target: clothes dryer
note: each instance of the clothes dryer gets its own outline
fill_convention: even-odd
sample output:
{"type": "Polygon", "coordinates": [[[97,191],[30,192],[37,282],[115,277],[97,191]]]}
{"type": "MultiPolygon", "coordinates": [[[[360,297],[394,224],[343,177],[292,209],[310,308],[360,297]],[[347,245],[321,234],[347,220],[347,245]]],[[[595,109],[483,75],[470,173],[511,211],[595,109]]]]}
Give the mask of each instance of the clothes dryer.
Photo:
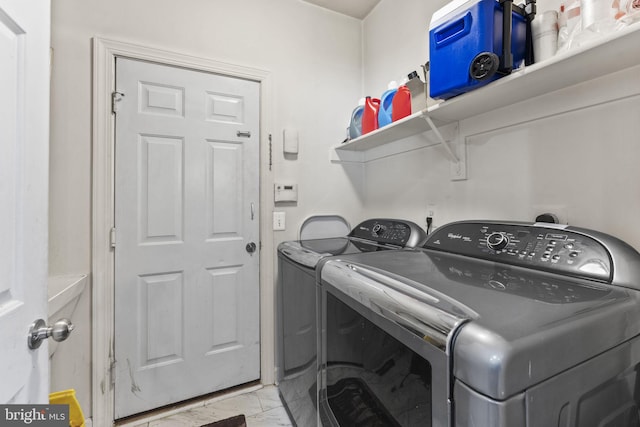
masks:
{"type": "MultiPolygon", "coordinates": [[[[277,320],[276,345],[277,375],[279,394],[293,422],[302,427],[317,425],[317,349],[318,343],[316,297],[316,266],[321,259],[328,257],[348,254],[377,252],[408,247],[418,247],[426,240],[426,233],[416,223],[395,219],[368,219],[357,226],[345,237],[290,241],[281,243],[278,248],[277,320]]],[[[335,322],[344,323],[350,320],[334,317],[335,322]]]]}

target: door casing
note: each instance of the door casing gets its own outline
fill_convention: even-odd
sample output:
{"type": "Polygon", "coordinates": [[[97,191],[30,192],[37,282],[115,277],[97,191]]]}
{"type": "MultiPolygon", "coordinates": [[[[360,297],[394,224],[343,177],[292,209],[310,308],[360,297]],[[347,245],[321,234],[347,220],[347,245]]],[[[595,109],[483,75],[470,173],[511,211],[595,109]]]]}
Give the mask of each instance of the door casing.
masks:
{"type": "MultiPolygon", "coordinates": [[[[111,246],[111,230],[114,226],[114,171],[115,121],[111,109],[111,96],[115,89],[115,57],[124,57],[253,80],[260,83],[260,222],[260,247],[273,248],[273,233],[269,219],[274,206],[270,191],[273,187],[273,176],[268,173],[272,102],[270,72],[261,69],[226,63],[135,44],[97,37],[93,37],[93,70],[92,93],[93,97],[92,138],[92,352],[92,420],[95,427],[113,424],[114,416],[113,366],[114,318],[114,252],[111,246]]],[[[262,384],[272,384],[275,380],[274,340],[275,316],[273,297],[274,293],[274,257],[272,249],[261,252],[260,265],[260,302],[261,380],[262,384]]]]}

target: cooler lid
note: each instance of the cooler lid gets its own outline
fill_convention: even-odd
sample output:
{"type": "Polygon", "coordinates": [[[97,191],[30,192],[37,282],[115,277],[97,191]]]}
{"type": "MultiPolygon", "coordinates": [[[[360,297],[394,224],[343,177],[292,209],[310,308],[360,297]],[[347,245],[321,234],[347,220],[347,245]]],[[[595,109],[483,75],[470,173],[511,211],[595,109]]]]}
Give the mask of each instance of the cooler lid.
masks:
{"type": "Polygon", "coordinates": [[[435,12],[433,14],[430,23],[430,30],[458,15],[463,11],[469,9],[473,5],[482,1],[487,1],[485,0],[453,0],[435,12]]]}

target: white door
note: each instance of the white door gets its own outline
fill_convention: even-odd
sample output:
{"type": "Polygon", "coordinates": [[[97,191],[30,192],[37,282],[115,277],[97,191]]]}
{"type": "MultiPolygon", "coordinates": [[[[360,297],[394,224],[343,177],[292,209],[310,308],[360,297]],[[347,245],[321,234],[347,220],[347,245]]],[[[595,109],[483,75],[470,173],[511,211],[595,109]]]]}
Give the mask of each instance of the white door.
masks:
{"type": "Polygon", "coordinates": [[[48,152],[49,96],[49,60],[50,6],[48,1],[0,0],[0,225],[0,330],[0,403],[48,403],[48,348],[46,343],[36,350],[29,350],[27,340],[29,326],[37,319],[47,319],[48,152]]]}
{"type": "Polygon", "coordinates": [[[118,95],[116,119],[115,248],[115,351],[116,360],[115,417],[119,418],[258,379],[260,375],[259,335],[259,243],[259,83],[196,71],[119,58],[116,62],[116,84],[118,95]]]}

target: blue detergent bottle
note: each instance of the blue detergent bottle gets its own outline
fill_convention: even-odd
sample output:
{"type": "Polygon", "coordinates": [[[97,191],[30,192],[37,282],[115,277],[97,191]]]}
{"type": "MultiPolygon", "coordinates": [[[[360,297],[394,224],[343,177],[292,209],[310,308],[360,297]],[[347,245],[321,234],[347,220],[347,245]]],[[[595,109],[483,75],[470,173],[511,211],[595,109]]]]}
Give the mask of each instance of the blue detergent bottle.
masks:
{"type": "Polygon", "coordinates": [[[380,108],[378,114],[378,126],[379,128],[389,124],[392,122],[392,101],[397,91],[398,86],[395,81],[391,81],[388,86],[388,90],[383,93],[380,99],[380,108]]]}

